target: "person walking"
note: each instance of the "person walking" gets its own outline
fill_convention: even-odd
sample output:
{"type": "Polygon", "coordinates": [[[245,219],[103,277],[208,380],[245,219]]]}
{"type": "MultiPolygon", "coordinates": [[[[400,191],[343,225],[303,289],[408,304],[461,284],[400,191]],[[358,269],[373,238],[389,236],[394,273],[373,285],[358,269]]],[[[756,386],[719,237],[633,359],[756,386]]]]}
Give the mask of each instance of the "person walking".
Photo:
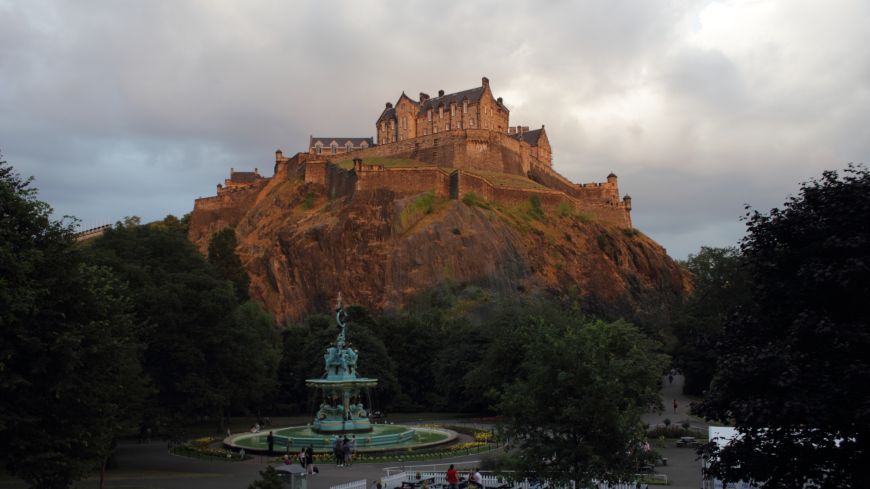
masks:
{"type": "Polygon", "coordinates": [[[273,456],[274,448],[274,439],[273,432],[271,431],[270,430],[267,436],[268,454],[270,457],[273,456]]]}
{"type": "Polygon", "coordinates": [[[346,436],[345,436],[342,443],[342,461],[344,466],[351,466],[351,447],[350,442],[346,436]]]}
{"type": "Polygon", "coordinates": [[[355,435],[352,435],[352,437],[348,444],[348,449],[346,457],[346,462],[350,465],[352,465],[355,455],[356,447],[357,440],[355,435]]]}
{"type": "Polygon", "coordinates": [[[306,452],[303,448],[299,453],[298,456],[301,467],[304,469],[306,468],[309,462],[307,456],[306,452]]]}
{"type": "Polygon", "coordinates": [[[675,399],[673,399],[673,407],[674,413],[677,413],[678,403],[679,402],[675,399]]]}
{"type": "Polygon", "coordinates": [[[450,465],[446,473],[446,480],[449,486],[449,489],[458,489],[458,484],[459,482],[457,470],[455,468],[454,464],[450,464],[450,465]]]}
{"type": "Polygon", "coordinates": [[[344,448],[342,439],[336,436],[334,447],[334,454],[337,467],[343,467],[343,450],[344,448]]]}
{"type": "Polygon", "coordinates": [[[308,474],[313,474],[315,467],[313,463],[314,457],[313,445],[309,445],[308,447],[304,449],[306,454],[306,458],[308,465],[308,474]]]}

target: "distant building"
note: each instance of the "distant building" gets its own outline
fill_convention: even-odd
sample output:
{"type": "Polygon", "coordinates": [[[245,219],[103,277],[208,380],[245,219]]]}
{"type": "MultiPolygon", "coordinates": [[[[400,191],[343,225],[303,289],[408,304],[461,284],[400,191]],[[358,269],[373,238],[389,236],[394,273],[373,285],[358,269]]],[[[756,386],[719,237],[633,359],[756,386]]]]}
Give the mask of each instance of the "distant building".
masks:
{"type": "Polygon", "coordinates": [[[319,155],[335,155],[347,153],[355,150],[368,148],[375,145],[373,138],[333,137],[317,137],[311,136],[309,144],[309,153],[319,155]]]}

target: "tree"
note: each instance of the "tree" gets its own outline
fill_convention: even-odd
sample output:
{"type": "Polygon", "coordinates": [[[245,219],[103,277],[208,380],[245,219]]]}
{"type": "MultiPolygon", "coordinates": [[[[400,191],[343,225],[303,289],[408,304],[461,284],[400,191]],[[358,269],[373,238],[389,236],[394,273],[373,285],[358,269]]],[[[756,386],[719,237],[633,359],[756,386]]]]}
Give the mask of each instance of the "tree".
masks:
{"type": "Polygon", "coordinates": [[[574,480],[583,488],[594,479],[604,481],[623,480],[635,471],[639,453],[638,447],[646,432],[639,417],[652,402],[657,402],[660,376],[668,358],[656,352],[659,346],[630,324],[620,321],[612,323],[567,319],[557,323],[542,321],[527,345],[519,370],[520,377],[506,389],[498,408],[505,417],[505,433],[519,448],[518,469],[554,480],[574,480]]]}
{"type": "Polygon", "coordinates": [[[211,265],[215,267],[223,278],[232,282],[239,301],[244,301],[249,298],[248,289],[250,281],[246,271],[243,267],[239,257],[236,253],[237,241],[234,229],[231,227],[227,227],[214,235],[211,239],[208,246],[208,260],[211,265]]]}
{"type": "Polygon", "coordinates": [[[274,370],[277,365],[276,340],[268,331],[272,322],[256,311],[256,304],[240,309],[232,283],[226,280],[197,251],[175,222],[144,225],[118,225],[93,242],[88,250],[92,263],[109,267],[128,284],[135,313],[148,327],[144,340],[147,345],[144,357],[145,370],[157,389],[156,397],[149,403],[172,422],[181,422],[182,418],[207,415],[218,421],[220,429],[230,406],[242,404],[249,406],[260,401],[262,393],[251,389],[268,389],[275,376],[274,370]]]}
{"type": "Polygon", "coordinates": [[[50,207],[37,199],[29,180],[23,180],[4,162],[0,162],[0,455],[10,471],[36,487],[65,488],[104,465],[118,436],[138,421],[138,408],[145,393],[139,358],[141,350],[139,325],[132,316],[124,288],[106,268],[85,265],[74,243],[71,224],[52,220],[50,207]]]}
{"type": "Polygon", "coordinates": [[[694,276],[694,289],[674,324],[674,333],[677,339],[677,344],[674,350],[674,362],[685,375],[684,393],[702,395],[708,388],[716,367],[717,352],[715,346],[728,318],[733,311],[748,300],[749,290],[745,267],[739,250],[733,247],[720,248],[702,247],[697,254],[690,255],[683,265],[694,276]]]}
{"type": "Polygon", "coordinates": [[[285,487],[284,483],[276,469],[269,464],[265,469],[259,472],[261,478],[251,483],[248,489],[281,489],[285,487]]]}
{"type": "Polygon", "coordinates": [[[751,299],[728,323],[717,349],[718,366],[707,398],[697,411],[709,419],[733,422],[741,436],[721,450],[710,444],[703,452],[711,459],[710,474],[724,480],[765,481],[765,487],[801,487],[810,480],[824,487],[870,487],[866,465],[870,451],[870,355],[870,269],[870,174],[865,166],[850,166],[841,174],[830,170],[819,179],[801,185],[799,194],[766,215],[755,211],[747,214],[747,235],[740,245],[750,275],[751,299]]]}

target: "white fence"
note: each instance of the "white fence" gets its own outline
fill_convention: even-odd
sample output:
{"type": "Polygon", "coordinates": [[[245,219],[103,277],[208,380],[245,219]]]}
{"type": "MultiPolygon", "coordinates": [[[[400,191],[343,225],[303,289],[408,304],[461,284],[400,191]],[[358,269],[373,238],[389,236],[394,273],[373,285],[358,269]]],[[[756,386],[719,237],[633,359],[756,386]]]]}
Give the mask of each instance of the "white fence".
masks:
{"type": "MultiPolygon", "coordinates": [[[[441,471],[434,471],[414,470],[415,468],[432,467],[431,466],[421,466],[405,467],[405,471],[392,473],[397,468],[385,468],[389,475],[381,479],[383,489],[395,489],[401,487],[404,482],[414,483],[420,480],[428,480],[430,485],[447,485],[446,473],[441,471]]],[[[512,481],[501,475],[482,474],[482,482],[485,489],[491,489],[506,486],[512,489],[540,489],[546,485],[539,481],[531,481],[527,479],[512,481]]],[[[596,483],[588,489],[636,489],[636,483],[603,483],[596,483]]],[[[667,476],[663,474],[639,474],[638,478],[649,479],[656,479],[658,483],[668,484],[667,476]]],[[[573,482],[568,486],[547,486],[553,489],[577,489],[573,482]]],[[[468,477],[469,473],[458,468],[460,480],[468,477]]],[[[474,467],[475,462],[466,462],[462,464],[474,467]]],[[[331,489],[347,489],[337,487],[331,489]]],[[[437,464],[446,466],[450,464],[437,464]]],[[[643,483],[642,488],[647,486],[643,483]]]]}
{"type": "Polygon", "coordinates": [[[363,480],[359,480],[333,486],[330,486],[330,489],[367,489],[367,483],[366,479],[361,479],[363,480]]]}

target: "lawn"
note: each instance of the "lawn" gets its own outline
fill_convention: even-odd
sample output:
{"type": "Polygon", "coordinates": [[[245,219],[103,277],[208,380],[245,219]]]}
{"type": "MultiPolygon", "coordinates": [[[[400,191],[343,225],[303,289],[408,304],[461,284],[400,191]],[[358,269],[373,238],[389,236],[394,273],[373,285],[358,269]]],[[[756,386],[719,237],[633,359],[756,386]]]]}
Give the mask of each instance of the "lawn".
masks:
{"type": "Polygon", "coordinates": [[[548,188],[534,181],[520,175],[509,174],[505,173],[476,170],[471,171],[466,172],[483,177],[496,186],[503,187],[525,189],[546,189],[548,188]]]}

